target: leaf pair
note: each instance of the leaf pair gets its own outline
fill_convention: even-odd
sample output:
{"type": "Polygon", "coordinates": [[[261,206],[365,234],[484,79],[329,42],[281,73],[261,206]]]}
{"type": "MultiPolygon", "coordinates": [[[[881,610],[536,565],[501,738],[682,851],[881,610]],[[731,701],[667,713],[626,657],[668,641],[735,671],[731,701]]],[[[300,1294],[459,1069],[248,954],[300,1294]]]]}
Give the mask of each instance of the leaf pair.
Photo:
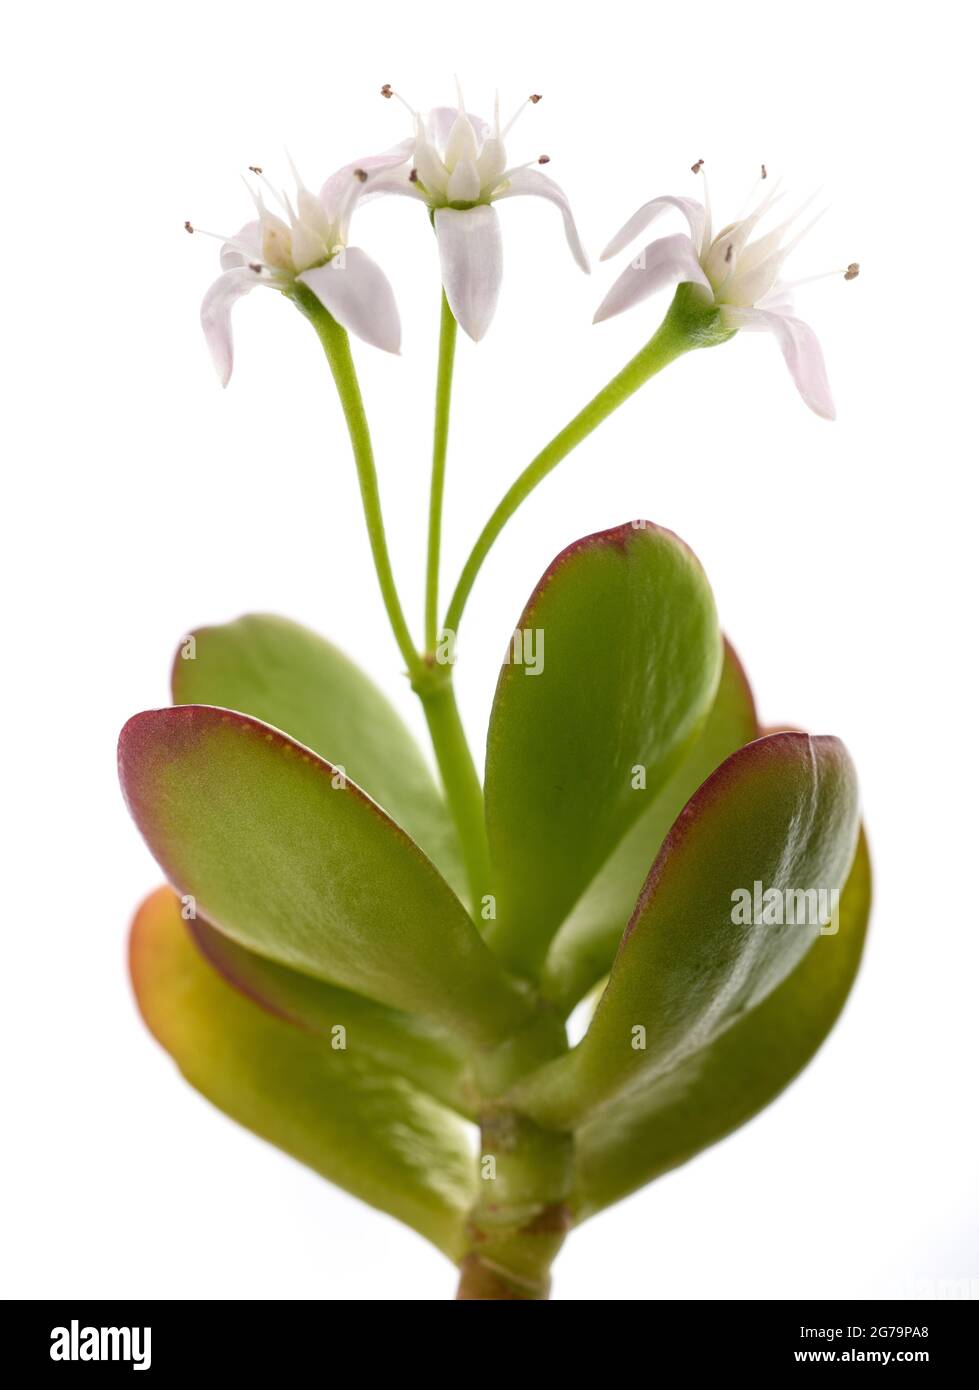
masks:
{"type": "Polygon", "coordinates": [[[148,1022],[196,1086],[251,1128],[456,1253],[471,1180],[459,1168],[464,1122],[478,1104],[470,1058],[515,1033],[531,1015],[525,976],[564,1014],[611,969],[609,984],[582,1045],[518,1083],[508,1100],[540,1123],[576,1130],[577,1212],[582,1218],[721,1136],[769,1100],[807,1060],[837,1015],[857,964],[870,897],[864,849],[852,865],[858,817],[853,769],[837,741],[784,733],[759,741],[750,689],[718,629],[712,596],[696,559],[671,533],[640,523],[588,538],[559,555],[534,592],[501,675],[489,729],[485,795],[497,914],[483,940],[462,906],[459,850],[441,798],[409,734],[376,688],[328,644],[290,623],[259,617],[200,632],[174,669],[175,708],[136,716],[122,733],[119,768],[132,812],[172,883],[196,900],[195,950],[170,894],[150,898],[134,928],[134,978],[148,1022]],[[731,891],[761,882],[781,890],[843,887],[840,935],[813,940],[819,928],[737,926],[731,919],[731,891]],[[295,1086],[269,1090],[268,1065],[297,1074],[295,1086]],[[318,1078],[307,1095],[299,1072],[318,1078]]]}

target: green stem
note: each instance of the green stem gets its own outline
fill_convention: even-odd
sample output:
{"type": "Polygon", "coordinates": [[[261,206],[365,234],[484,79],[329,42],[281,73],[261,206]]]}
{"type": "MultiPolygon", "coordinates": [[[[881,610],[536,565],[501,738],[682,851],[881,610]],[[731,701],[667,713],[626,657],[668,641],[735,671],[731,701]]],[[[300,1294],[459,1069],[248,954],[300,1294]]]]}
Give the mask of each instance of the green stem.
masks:
{"type": "Polygon", "coordinates": [[[717,327],[717,310],[700,306],[683,292],[694,287],[681,286],[663,322],[654,336],[640,351],[537,455],[511,486],[483,528],[464,567],[446,613],[444,628],[456,634],[469,595],[482,564],[505,525],[525,499],[554,468],[601,423],[661,369],[690,349],[723,341],[732,334],[717,327]]]}
{"type": "Polygon", "coordinates": [[[486,1114],[481,1121],[478,1193],[467,1224],[471,1245],[461,1261],[457,1299],[488,1301],[539,1301],[548,1299],[550,1288],[550,1267],[573,1222],[570,1202],[573,1180],[573,1136],[544,1130],[510,1110],[486,1114]]]}
{"type": "Polygon", "coordinates": [[[425,607],[425,644],[429,654],[434,653],[438,637],[438,596],[442,516],[453,370],[457,332],[457,323],[443,290],[442,297],[430,498],[425,607]]]}
{"type": "Polygon", "coordinates": [[[424,672],[425,666],[415,648],[399,598],[388,551],[371,440],[362,397],[347,334],[315,296],[303,286],[297,284],[293,292],[294,301],[316,330],[330,366],[345,417],[357,471],[371,551],[383,601],[394,636],[409,673],[414,678],[424,672]]]}
{"type": "Polygon", "coordinates": [[[429,679],[418,682],[414,687],[421,700],[435,751],[447,803],[459,835],[470,894],[472,916],[477,918],[484,896],[490,892],[489,852],[485,824],[482,788],[463,729],[449,668],[428,668],[429,679]]]}
{"type": "MultiPolygon", "coordinates": [[[[329,362],[345,416],[357,470],[370,545],[381,592],[392,630],[416,691],[423,704],[449,809],[459,834],[475,916],[483,895],[489,892],[489,860],[483,812],[482,789],[464,733],[452,685],[450,668],[439,668],[416,651],[398,595],[387,546],[370,435],[347,333],[309,291],[299,284],[292,293],[296,303],[315,328],[329,362]]],[[[451,354],[448,350],[443,315],[443,347],[440,351],[437,432],[441,418],[443,436],[447,427],[449,386],[451,379],[451,354]]],[[[436,447],[435,484],[440,494],[445,441],[436,447]]],[[[449,341],[454,341],[454,330],[449,330],[449,341]]]]}

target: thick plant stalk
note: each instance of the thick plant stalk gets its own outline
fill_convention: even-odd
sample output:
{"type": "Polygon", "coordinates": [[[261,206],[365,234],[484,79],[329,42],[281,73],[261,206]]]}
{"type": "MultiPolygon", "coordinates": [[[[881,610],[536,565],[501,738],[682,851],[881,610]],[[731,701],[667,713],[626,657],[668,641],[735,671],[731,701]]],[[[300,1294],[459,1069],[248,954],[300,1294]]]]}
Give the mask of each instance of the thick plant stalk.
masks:
{"type": "Polygon", "coordinates": [[[550,1267],[572,1224],[570,1201],[573,1178],[573,1136],[568,1132],[543,1128],[514,1110],[502,1098],[515,1082],[544,1063],[568,1051],[567,1034],[562,1018],[551,1006],[539,1001],[532,1021],[492,1051],[476,1058],[474,1080],[484,1099],[480,1110],[479,1194],[469,1215],[469,1248],[460,1262],[458,1300],[542,1301],[550,1296],[550,1267]]]}
{"type": "Polygon", "coordinates": [[[512,1111],[502,1110],[485,1115],[481,1127],[480,1196],[472,1210],[469,1223],[470,1249],[460,1263],[459,1300],[541,1301],[550,1297],[550,1268],[573,1222],[568,1202],[572,1178],[572,1136],[545,1130],[512,1111]]]}

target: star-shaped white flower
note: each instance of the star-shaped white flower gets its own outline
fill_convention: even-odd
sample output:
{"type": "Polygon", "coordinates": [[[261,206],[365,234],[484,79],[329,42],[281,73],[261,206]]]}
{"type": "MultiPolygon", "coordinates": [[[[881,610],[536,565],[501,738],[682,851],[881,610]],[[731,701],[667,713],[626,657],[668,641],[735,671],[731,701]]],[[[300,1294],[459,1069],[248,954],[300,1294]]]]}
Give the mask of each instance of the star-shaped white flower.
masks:
{"type": "MultiPolygon", "coordinates": [[[[562,215],[566,239],[576,263],[587,273],[591,269],[580,240],[567,197],[558,184],[533,166],[550,162],[543,155],[525,165],[508,167],[504,142],[524,106],[537,104],[541,96],[533,94],[506,126],[501,129],[498,100],[492,127],[483,119],[465,111],[461,93],[458,108],[435,107],[425,119],[413,111],[414,137],[404,142],[405,164],[399,171],[380,176],[371,186],[377,191],[412,196],[424,202],[430,210],[438,242],[443,286],[454,316],[470,337],[478,342],[488,330],[496,308],[502,275],[502,245],[497,215],[492,203],[518,195],[534,195],[555,203],[562,215]]],[[[381,92],[388,97],[396,95],[388,85],[381,92]]]]}
{"type": "MultiPolygon", "coordinates": [[[[258,216],[232,237],[224,238],[219,260],[224,271],[205,294],[201,309],[202,326],[222,386],[230,380],[233,364],[231,309],[238,299],[260,285],[288,293],[300,284],[310,290],[344,328],[371,344],[396,354],[400,348],[401,326],[393,291],[384,273],[366,253],[347,244],[351,214],[375,175],[404,161],[403,149],[394,152],[347,164],[327,181],[318,197],[306,188],[294,168],[297,190],[294,201],[271,189],[283,215],[268,209],[260,191],[251,190],[258,216]]],[[[250,172],[265,184],[262,170],[254,166],[250,172]]],[[[187,231],[200,230],[186,222],[187,231]]]]}
{"type": "MultiPolygon", "coordinates": [[[[791,290],[808,281],[784,282],[780,279],[783,263],[817,218],[790,236],[793,226],[812,199],[768,233],[751,240],[758,223],[783,196],[776,184],[749,213],[713,234],[710,204],[704,179],[704,202],[684,197],[662,196],[643,205],[624,225],[602,253],[603,261],[623,250],[665,210],[679,211],[687,220],[690,234],[676,234],[650,242],[615,282],[594,316],[596,322],[612,317],[668,285],[688,283],[702,287],[705,303],[719,307],[723,326],[729,330],[769,331],[775,335],[795,384],[806,403],[818,416],[836,418],[821,348],[812,329],[794,315],[791,290]]],[[[847,279],[855,279],[860,267],[854,262],[839,272],[847,279]]],[[[698,161],[692,171],[702,173],[703,161],[698,161]]],[[[768,179],[764,165],[759,183],[768,179]]]]}

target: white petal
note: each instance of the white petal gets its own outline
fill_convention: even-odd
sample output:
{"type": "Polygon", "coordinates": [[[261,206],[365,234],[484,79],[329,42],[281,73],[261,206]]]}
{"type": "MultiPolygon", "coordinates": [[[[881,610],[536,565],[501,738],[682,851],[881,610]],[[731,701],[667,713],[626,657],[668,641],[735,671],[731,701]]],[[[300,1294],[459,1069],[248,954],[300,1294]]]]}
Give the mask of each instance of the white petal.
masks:
{"type": "Polygon", "coordinates": [[[791,284],[779,280],[772,288],[754,307],[761,309],[774,311],[790,316],[794,316],[794,298],[791,284]]]}
{"type": "Polygon", "coordinates": [[[380,267],[364,252],[356,248],[346,248],[341,254],[325,265],[305,271],[296,278],[308,287],[343,327],[368,343],[393,353],[399,352],[401,336],[400,318],[391,285],[380,267]]]}
{"type": "Polygon", "coordinates": [[[459,113],[450,130],[444,153],[445,162],[448,168],[453,169],[461,161],[475,162],[479,155],[479,143],[473,126],[464,114],[459,113]]]}
{"type": "Polygon", "coordinates": [[[232,374],[233,360],[233,341],[230,318],[232,307],[237,300],[263,282],[260,275],[245,265],[227,269],[211,286],[204,297],[201,308],[201,321],[207,343],[221,384],[226,387],[232,374]]]}
{"type": "Polygon", "coordinates": [[[344,166],[326,180],[320,191],[320,198],[327,216],[332,223],[338,221],[341,208],[347,206],[353,180],[359,189],[361,198],[373,187],[372,181],[365,182],[356,178],[356,170],[362,170],[369,175],[390,171],[402,164],[407,164],[411,157],[415,141],[409,138],[379,155],[363,157],[344,166]]]}
{"type": "Polygon", "coordinates": [[[710,291],[710,285],[698,261],[693,243],[688,235],[680,233],[653,242],[630,264],[614,283],[596,313],[593,321],[597,323],[620,313],[645,299],[662,287],[682,282],[696,283],[710,291]]]}
{"type": "Polygon", "coordinates": [[[220,262],[222,269],[229,269],[247,264],[251,261],[262,260],[262,224],[257,219],[245,224],[231,241],[223,244],[220,253],[220,262]]]}
{"type": "Polygon", "coordinates": [[[429,193],[442,197],[446,195],[449,173],[435,146],[426,139],[420,138],[415,143],[413,157],[418,179],[429,193]]]}
{"type": "Polygon", "coordinates": [[[589,274],[590,268],[588,259],[581,242],[567,196],[555,181],[535,169],[516,170],[509,178],[503,191],[494,196],[496,200],[513,196],[532,195],[544,198],[554,203],[561,211],[567,241],[575,260],[582,270],[589,274]]]}
{"type": "Polygon", "coordinates": [[[502,274],[502,248],[497,214],[491,206],[481,205],[468,210],[438,209],[435,214],[435,227],[439,248],[443,286],[451,309],[457,321],[475,342],[485,335],[496,309],[502,274]]]}
{"type": "Polygon", "coordinates": [[[823,355],[817,338],[811,327],[789,314],[771,309],[724,307],[724,321],[730,328],[751,331],[770,331],[775,335],[789,370],[803,399],[816,414],[828,420],[835,420],[836,414],[829,386],[823,355]]]}
{"type": "MultiPolygon", "coordinates": [[[[442,153],[446,150],[452,129],[460,113],[457,107],[436,107],[431,110],[427,119],[427,126],[430,139],[442,153]]],[[[489,134],[489,125],[481,118],[467,111],[466,117],[472,128],[480,148],[489,134]]]]}
{"type": "Polygon", "coordinates": [[[417,181],[412,181],[409,176],[412,169],[407,164],[403,169],[372,176],[358,202],[358,207],[382,195],[397,195],[408,196],[423,201],[427,201],[417,181]]]}
{"type": "Polygon", "coordinates": [[[501,179],[506,168],[506,153],[502,140],[491,136],[484,144],[477,162],[477,166],[482,187],[492,190],[501,179]]]}
{"type": "Polygon", "coordinates": [[[481,185],[476,163],[471,159],[460,159],[449,176],[446,193],[450,202],[474,202],[479,198],[481,185]]]}
{"type": "Polygon", "coordinates": [[[686,217],[690,230],[690,234],[695,246],[701,246],[706,223],[706,211],[704,205],[693,199],[666,195],[650,201],[639,208],[612,239],[602,253],[601,259],[605,260],[617,254],[627,246],[666,209],[671,208],[679,211],[686,217]]]}

